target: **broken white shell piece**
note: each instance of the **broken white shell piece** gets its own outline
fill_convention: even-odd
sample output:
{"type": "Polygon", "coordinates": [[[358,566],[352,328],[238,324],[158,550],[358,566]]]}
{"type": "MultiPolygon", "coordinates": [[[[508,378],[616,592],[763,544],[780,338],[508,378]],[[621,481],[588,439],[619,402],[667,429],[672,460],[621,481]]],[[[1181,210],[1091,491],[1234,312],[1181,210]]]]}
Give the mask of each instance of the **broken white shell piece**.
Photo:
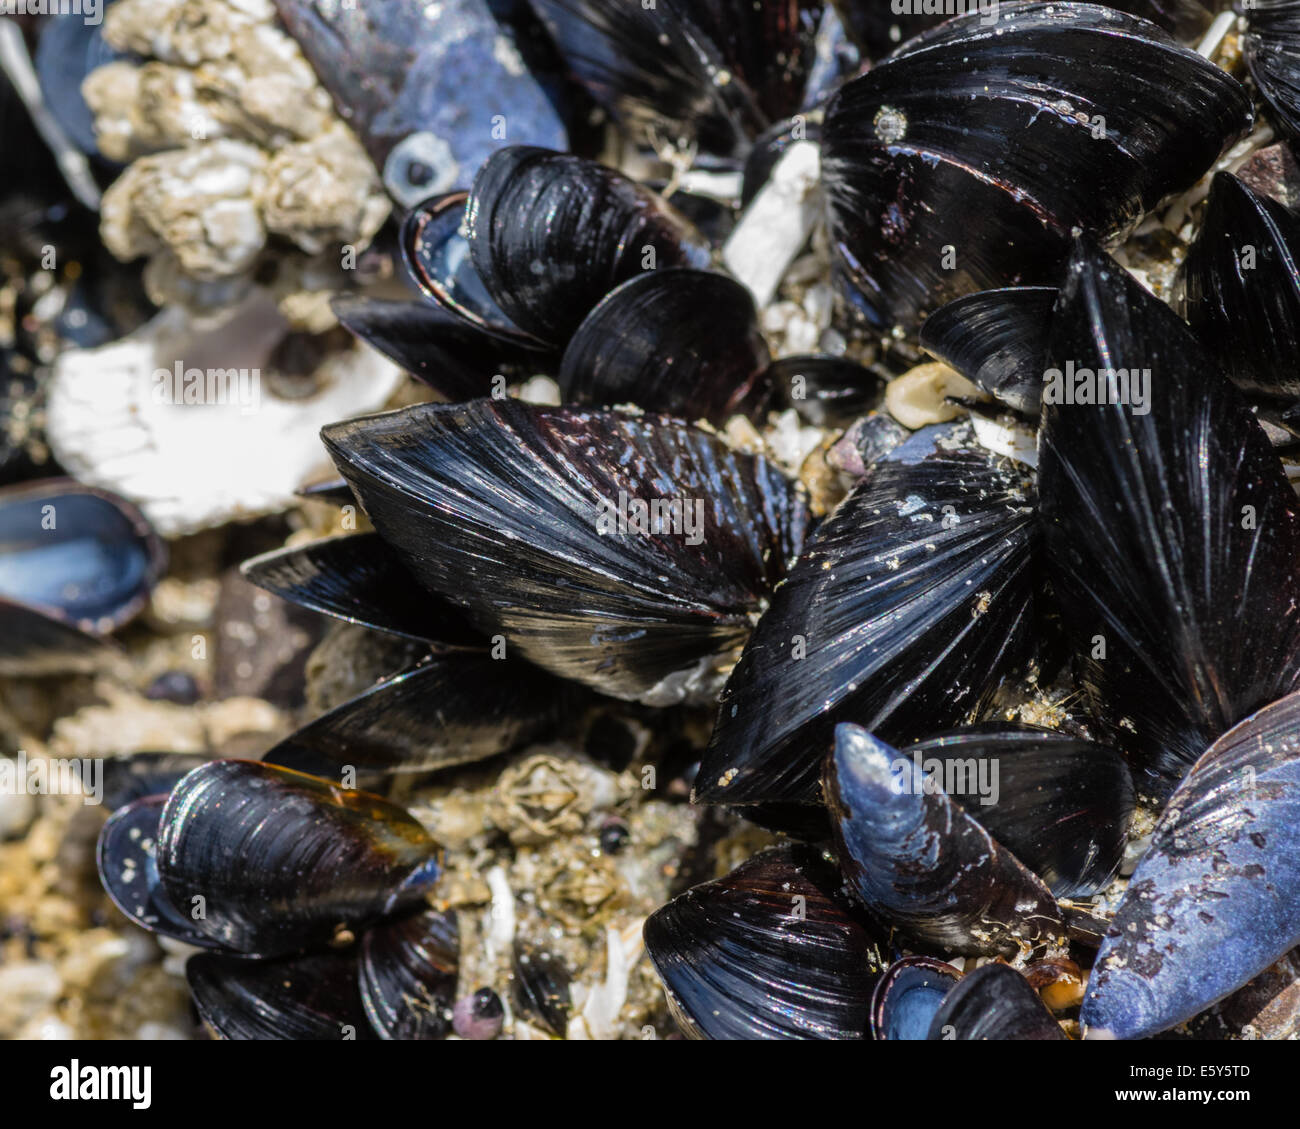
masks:
{"type": "Polygon", "coordinates": [[[971,413],[971,420],[976,438],[980,445],[993,452],[1013,459],[1030,467],[1037,467],[1037,434],[1026,425],[1016,420],[1008,414],[995,419],[990,419],[975,413],[971,413]]]}
{"type": "Polygon", "coordinates": [[[139,505],[161,534],[173,537],[286,509],[295,503],[294,490],[330,467],[318,433],[323,425],[382,408],[404,378],[402,371],[368,347],[359,346],[327,355],[316,372],[312,394],[288,399],[276,391],[271,362],[273,351],[290,330],[268,293],[258,289],[232,311],[200,322],[180,308],[170,306],[129,337],[95,350],[68,350],[56,360],[49,388],[47,427],[50,446],[64,468],[81,481],[117,492],[139,505]]]}
{"type": "Polygon", "coordinates": [[[645,919],[637,919],[621,931],[613,927],[607,927],[607,955],[605,977],[591,986],[579,984],[572,986],[576,1014],[570,1019],[566,1033],[569,1040],[589,1040],[608,1041],[617,1038],[619,1017],[627,1000],[629,974],[643,950],[642,931],[645,919]]]}
{"type": "Polygon", "coordinates": [[[768,182],[756,196],[724,246],[722,256],[727,269],[750,290],[760,310],[770,303],[791,264],[808,241],[821,215],[819,188],[820,151],[817,145],[803,140],[793,145],[777,163],[768,182]]]}

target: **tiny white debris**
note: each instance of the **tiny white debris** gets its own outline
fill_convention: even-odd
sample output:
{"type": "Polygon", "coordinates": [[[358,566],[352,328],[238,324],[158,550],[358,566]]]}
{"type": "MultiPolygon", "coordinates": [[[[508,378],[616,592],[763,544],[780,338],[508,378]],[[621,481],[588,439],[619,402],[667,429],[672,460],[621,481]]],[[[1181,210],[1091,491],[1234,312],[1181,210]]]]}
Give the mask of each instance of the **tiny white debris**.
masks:
{"type": "Polygon", "coordinates": [[[723,261],[732,274],[751,291],[760,310],[769,304],[787,270],[814,230],[820,214],[818,187],[820,175],[820,151],[817,145],[804,141],[795,143],[778,162],[769,181],[755,198],[724,246],[723,261]]]}
{"type": "Polygon", "coordinates": [[[1037,439],[1035,433],[1006,416],[993,421],[972,412],[971,418],[976,438],[980,445],[993,452],[1013,459],[1031,467],[1037,467],[1037,439]]]}
{"type": "Polygon", "coordinates": [[[537,375],[527,380],[521,387],[519,391],[519,398],[528,403],[547,406],[560,406],[562,399],[558,383],[552,378],[544,375],[537,375]]]}
{"type": "Polygon", "coordinates": [[[1207,59],[1212,59],[1223,41],[1236,22],[1237,16],[1233,10],[1226,10],[1217,16],[1196,48],[1197,53],[1207,59]]]}
{"type": "Polygon", "coordinates": [[[502,953],[508,951],[514,940],[516,925],[514,895],[504,868],[499,865],[488,870],[485,879],[491,893],[490,921],[485,940],[486,967],[491,967],[502,953]]]}

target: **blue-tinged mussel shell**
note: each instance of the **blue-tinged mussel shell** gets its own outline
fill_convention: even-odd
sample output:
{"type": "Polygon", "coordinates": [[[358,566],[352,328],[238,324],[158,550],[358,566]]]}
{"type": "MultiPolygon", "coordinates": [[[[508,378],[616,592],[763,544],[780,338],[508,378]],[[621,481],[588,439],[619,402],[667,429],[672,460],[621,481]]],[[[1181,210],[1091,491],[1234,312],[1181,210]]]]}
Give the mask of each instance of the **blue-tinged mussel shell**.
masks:
{"type": "Polygon", "coordinates": [[[930,788],[910,760],[860,727],[845,724],[837,727],[834,753],[826,761],[824,789],[831,812],[837,857],[853,892],[868,909],[913,940],[962,955],[1015,955],[1063,938],[1066,930],[1054,898],[1044,883],[941,790],[930,788]]]}
{"type": "Polygon", "coordinates": [[[1105,240],[1126,231],[1168,194],[1191,187],[1251,122],[1250,99],[1237,81],[1148,22],[1089,3],[1002,3],[991,25],[978,13],[953,19],[911,40],[872,70],[842,87],[828,109],[823,130],[823,175],[829,202],[837,281],[849,307],[874,328],[915,330],[928,312],[961,294],[1003,286],[1055,282],[1077,230],[1105,240]]]}
{"type": "Polygon", "coordinates": [[[0,669],[12,674],[33,673],[102,662],[103,639],[141,612],[168,559],[163,543],[138,510],[120,497],[63,479],[50,479],[0,490],[0,669]]]}
{"type": "Polygon", "coordinates": [[[567,135],[562,113],[541,81],[525,63],[509,22],[498,22],[487,0],[443,0],[432,6],[424,0],[371,0],[343,5],[330,0],[275,0],[279,15],[332,97],[340,115],[357,132],[394,198],[405,205],[464,186],[493,152],[504,145],[526,143],[566,149],[567,135]]]}
{"type": "Polygon", "coordinates": [[[665,986],[671,1010],[687,1037],[705,1039],[858,1039],[866,1037],[872,991],[882,969],[883,931],[861,916],[840,894],[841,880],[835,869],[813,848],[787,845],[757,855],[725,877],[689,890],[651,915],[643,929],[647,950],[665,986]]]}
{"type": "Polygon", "coordinates": [[[911,955],[893,963],[877,984],[873,994],[871,1010],[872,1035],[879,1041],[918,1041],[927,1039],[932,1019],[952,987],[960,981],[961,973],[951,965],[930,957],[911,955]]]}
{"type": "Polygon", "coordinates": [[[1300,698],[1295,692],[1252,715],[1214,742],[1173,792],[1153,835],[1150,849],[1137,866],[1093,969],[1080,1020],[1092,1037],[1139,1038],[1158,1033],[1193,1017],[1264,971],[1300,942],[1300,698]]]}

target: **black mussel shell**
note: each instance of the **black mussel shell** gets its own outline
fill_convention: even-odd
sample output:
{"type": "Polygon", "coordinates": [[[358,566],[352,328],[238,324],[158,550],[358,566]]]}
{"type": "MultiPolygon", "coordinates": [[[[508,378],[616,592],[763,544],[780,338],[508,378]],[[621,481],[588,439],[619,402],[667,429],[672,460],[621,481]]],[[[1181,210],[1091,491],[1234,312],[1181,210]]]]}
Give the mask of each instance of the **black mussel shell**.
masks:
{"type": "Polygon", "coordinates": [[[665,987],[671,1011],[686,1036],[700,1039],[858,1039],[866,1037],[871,996],[883,966],[879,930],[861,919],[842,896],[842,878],[816,849],[787,844],[754,857],[723,878],[689,890],[652,914],[643,928],[647,950],[665,987]]]}
{"type": "Polygon", "coordinates": [[[562,348],[596,304],[618,285],[652,269],[708,266],[711,253],[706,241],[660,197],[619,172],[584,158],[520,145],[499,151],[479,170],[465,207],[465,227],[475,270],[496,303],[518,327],[540,341],[562,348]]]}
{"type": "Polygon", "coordinates": [[[1294,138],[1300,138],[1300,2],[1296,0],[1249,0],[1241,5],[1247,19],[1247,33],[1243,39],[1243,51],[1252,77],[1268,105],[1273,119],[1282,131],[1294,138]]]}
{"type": "Polygon", "coordinates": [[[399,301],[344,294],[333,299],[330,306],[342,325],[448,400],[455,402],[491,395],[501,370],[534,355],[523,349],[513,349],[504,342],[467,321],[463,315],[443,306],[420,301],[399,301]]]}
{"type": "Polygon", "coordinates": [[[928,318],[919,333],[922,347],[1005,405],[1036,420],[1040,414],[1044,365],[1052,314],[1058,294],[1054,287],[1013,287],[974,293],[945,304],[928,318]]]}
{"type": "Polygon", "coordinates": [[[360,987],[366,1014],[382,1040],[437,1040],[445,1037],[451,1030],[451,1010],[456,998],[459,962],[459,935],[456,915],[430,909],[371,928],[362,939],[360,957],[360,987]]]}
{"type": "Polygon", "coordinates": [[[907,443],[877,465],[815,533],[806,552],[777,590],[724,690],[716,724],[695,785],[697,799],[720,804],[817,799],[818,776],[838,721],[854,721],[898,744],[962,723],[1003,678],[1028,658],[1031,644],[1032,596],[1033,493],[1031,484],[1005,462],[980,449],[934,451],[927,457],[909,458],[907,443]]]}
{"type": "Polygon", "coordinates": [[[773,390],[776,405],[783,407],[792,407],[809,423],[822,427],[843,426],[865,415],[871,406],[879,402],[882,390],[881,379],[856,361],[842,357],[819,355],[787,357],[774,361],[769,367],[763,382],[773,390]]]}
{"type": "Polygon", "coordinates": [[[1106,889],[1122,861],[1135,802],[1132,780],[1122,755],[1106,745],[1027,725],[988,723],[932,737],[900,751],[983,825],[987,831],[1046,883],[1056,897],[1084,897],[1106,889]]]}
{"type": "Polygon", "coordinates": [[[965,811],[940,791],[928,789],[924,779],[901,753],[855,725],[839,725],[833,754],[827,759],[824,789],[831,811],[837,854],[851,889],[873,913],[918,941],[964,955],[1010,955],[1064,935],[1064,926],[1054,899],[1045,885],[965,811]]]}
{"type": "Polygon", "coordinates": [[[327,539],[299,547],[274,551],[244,562],[240,569],[247,580],[301,607],[409,639],[454,646],[486,646],[483,637],[471,629],[457,608],[425,592],[379,535],[363,533],[327,539]]]}
{"type": "Polygon", "coordinates": [[[914,955],[905,957],[891,965],[874,989],[871,1007],[871,1025],[874,1038],[881,1041],[924,1041],[927,1037],[933,1017],[951,989],[961,979],[961,973],[951,965],[929,957],[914,955]]]}
{"type": "Polygon", "coordinates": [[[422,0],[381,0],[377,3],[338,3],[333,0],[274,0],[277,12],[333,99],[340,116],[355,130],[380,172],[390,194],[402,204],[467,181],[504,139],[567,149],[566,127],[549,91],[522,58],[509,21],[499,22],[489,0],[451,0],[431,6],[422,0]]]}
{"type": "Polygon", "coordinates": [[[146,797],[165,796],[183,776],[209,758],[202,753],[138,752],[126,755],[106,757],[94,762],[84,761],[82,767],[83,784],[89,789],[94,785],[92,764],[100,765],[103,807],[114,812],[124,805],[146,797]]]}
{"type": "Polygon", "coordinates": [[[758,324],[758,313],[748,289],[726,275],[686,269],[648,271],[618,286],[595,307],[574,334],[564,354],[558,379],[564,401],[606,407],[634,403],[639,409],[721,424],[737,412],[758,418],[769,400],[764,375],[771,356],[758,324]]]}
{"type": "Polygon", "coordinates": [[[993,963],[970,972],[950,991],[933,1018],[928,1036],[929,1040],[986,1041],[1067,1041],[1067,1036],[1025,977],[1005,964],[993,963]]]}
{"type": "Polygon", "coordinates": [[[516,943],[512,956],[512,995],[516,1009],[528,1021],[537,1023],[556,1038],[565,1038],[570,1014],[572,1010],[571,975],[561,958],[545,949],[530,947],[516,943]]]}
{"type": "Polygon", "coordinates": [[[744,642],[753,614],[801,547],[808,517],[800,492],[764,459],[732,452],[714,435],[665,417],[536,407],[511,399],[451,406],[426,405],[325,428],[325,443],[379,531],[423,584],[463,607],[473,624],[487,636],[503,635],[512,650],[547,670],[617,697],[663,704],[682,700],[713,680],[717,658],[744,642]]]}
{"type": "Polygon", "coordinates": [[[1251,122],[1250,99],[1236,80],[1150,23],[1092,4],[1002,4],[992,26],[978,13],[954,19],[917,37],[872,70],[842,87],[825,115],[823,157],[839,290],[859,316],[878,329],[915,329],[929,311],[967,292],[1056,281],[1076,229],[1105,239],[1125,231],[1166,195],[1191,187],[1251,122]]]}
{"type": "Polygon", "coordinates": [[[198,954],[186,963],[186,976],[199,1017],[220,1039],[319,1041],[376,1039],[362,1004],[355,947],[258,961],[216,953],[198,954]]]}
{"type": "Polygon", "coordinates": [[[158,794],[137,798],[117,808],[102,827],[97,846],[97,866],[103,887],[115,905],[129,918],[143,928],[204,948],[219,948],[219,943],[173,905],[162,885],[156,862],[158,832],[166,795],[158,794]]]}
{"type": "MultiPolygon", "coordinates": [[[[469,192],[460,191],[430,198],[414,207],[403,222],[398,243],[407,271],[420,290],[444,312],[461,320],[469,332],[478,331],[491,345],[492,353],[536,359],[548,365],[553,348],[515,325],[497,303],[476,271],[467,238],[466,215],[469,192]]],[[[397,359],[398,343],[395,332],[385,340],[381,350],[397,359]]],[[[403,357],[416,347],[413,343],[401,345],[403,357]]]]}
{"type": "Polygon", "coordinates": [[[1296,497],[1265,434],[1238,392],[1203,351],[1185,323],[1109,258],[1079,246],[1054,317],[1039,450],[1039,493],[1048,568],[1083,686],[1107,739],[1133,757],[1138,790],[1165,795],[1213,739],[1256,708],[1290,691],[1300,674],[1300,619],[1289,610],[1300,603],[1300,530],[1296,497]],[[1080,403],[1076,390],[1096,392],[1098,369],[1132,375],[1099,385],[1107,404],[1080,403]]]}
{"type": "Polygon", "coordinates": [[[186,775],[170,793],[161,817],[156,860],[169,901],[194,919],[197,928],[229,950],[247,954],[274,955],[330,942],[340,926],[354,929],[420,901],[439,876],[440,851],[423,827],[402,809],[368,793],[346,791],[327,780],[257,762],[232,760],[209,762],[186,775]]]}
{"type": "MultiPolygon", "coordinates": [[[[1296,400],[1300,393],[1300,217],[1269,198],[1257,193],[1226,171],[1215,175],[1198,239],[1189,250],[1182,269],[1183,312],[1194,331],[1228,376],[1248,394],[1296,400]]],[[[1300,77],[1300,54],[1296,73],[1300,77]]]]}
{"type": "Polygon", "coordinates": [[[361,774],[431,771],[492,757],[546,734],[576,699],[575,689],[506,651],[502,643],[500,659],[487,650],[461,650],[428,656],[413,668],[386,679],[300,728],[265,755],[266,762],[338,780],[350,768],[361,774]]]}
{"type": "Polygon", "coordinates": [[[1258,975],[1300,943],[1300,693],[1294,693],[1260,710],[1217,740],[1197,762],[1173,794],[1152,836],[1151,845],[1132,877],[1090,977],[1080,1020],[1090,1034],[1122,1038],[1144,1038],[1191,1018],[1258,975]]]}
{"type": "Polygon", "coordinates": [[[105,635],[129,621],[143,608],[166,563],[166,551],[161,540],[134,506],[110,493],[85,487],[64,478],[11,487],[0,492],[0,598],[21,602],[90,634],[105,635]]]}
{"type": "Polygon", "coordinates": [[[74,671],[89,672],[106,665],[116,653],[104,640],[25,604],[0,598],[0,674],[8,676],[33,676],[74,671]]]}
{"type": "Polygon", "coordinates": [[[640,142],[699,147],[702,152],[723,157],[739,156],[770,122],[789,116],[799,108],[814,55],[820,0],[658,0],[652,5],[586,0],[530,0],[575,75],[603,107],[640,142]]]}

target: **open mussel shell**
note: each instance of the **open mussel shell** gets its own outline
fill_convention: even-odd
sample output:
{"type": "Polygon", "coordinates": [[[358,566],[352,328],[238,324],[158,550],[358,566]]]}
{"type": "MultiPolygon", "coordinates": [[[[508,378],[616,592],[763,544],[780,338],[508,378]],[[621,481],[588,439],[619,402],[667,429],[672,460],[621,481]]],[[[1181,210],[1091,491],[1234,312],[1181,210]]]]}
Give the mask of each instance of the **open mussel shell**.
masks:
{"type": "Polygon", "coordinates": [[[927,1038],[932,1020],[948,993],[961,977],[957,969],[946,963],[929,957],[913,955],[905,957],[891,965],[877,984],[871,1001],[871,1026],[874,1037],[880,1041],[922,1041],[927,1038]]]}
{"type": "Polygon", "coordinates": [[[152,588],[163,571],[167,557],[163,543],[136,508],[115,495],[61,478],[0,490],[0,597],[25,604],[89,633],[103,636],[126,623],[144,607],[152,588]]]}
{"type": "Polygon", "coordinates": [[[986,830],[1046,883],[1056,897],[1083,897],[1106,889],[1122,861],[1135,804],[1134,789],[1126,762],[1119,752],[1102,744],[1027,725],[988,723],[929,738],[901,750],[925,777],[963,806],[986,830]]]}
{"type": "Polygon", "coordinates": [[[502,368],[512,366],[535,354],[516,348],[469,322],[463,315],[443,306],[421,301],[399,301],[356,295],[339,295],[332,300],[331,308],[344,327],[406,370],[431,389],[454,402],[493,394],[495,377],[502,368]]]}
{"type": "Polygon", "coordinates": [[[1025,977],[1007,964],[992,963],[968,973],[950,991],[933,1018],[927,1038],[933,1040],[980,1041],[1067,1041],[1066,1034],[1025,977]]]}
{"type": "Polygon", "coordinates": [[[831,812],[838,859],[850,886],[868,909],[915,940],[963,955],[1013,955],[1036,945],[1063,937],[1065,930],[1056,903],[1047,887],[973,818],[940,791],[929,789],[911,761],[860,727],[845,724],[837,727],[834,753],[827,759],[824,789],[831,812]]]}
{"type": "MultiPolygon", "coordinates": [[[[1272,199],[1258,193],[1226,171],[1214,176],[1203,223],[1182,267],[1183,312],[1194,331],[1234,383],[1250,394],[1294,401],[1300,397],[1300,217],[1272,199]]],[[[1300,78],[1300,55],[1296,74],[1300,78]]]]}
{"type": "Polygon", "coordinates": [[[418,913],[382,923],[368,931],[362,940],[359,959],[361,995],[367,1016],[382,1040],[434,1040],[443,1038],[451,1031],[451,1010],[456,998],[459,961],[459,936],[456,915],[428,909],[418,913]]]}
{"type": "Polygon", "coordinates": [[[300,728],[268,752],[263,760],[311,774],[339,780],[349,767],[363,774],[425,772],[485,759],[545,735],[576,700],[577,690],[508,652],[496,659],[490,651],[464,649],[429,655],[411,669],[385,679],[300,728]]]}
{"type": "Polygon", "coordinates": [[[647,950],[665,987],[672,1014],[687,1037],[703,1039],[858,1039],[866,1037],[870,1000],[882,967],[881,931],[858,916],[841,894],[842,878],[816,849],[787,844],[754,857],[723,878],[689,890],[652,914],[643,929],[647,950]]]}
{"type": "Polygon", "coordinates": [[[978,12],[948,21],[910,41],[872,70],[842,87],[825,114],[822,174],[830,206],[837,284],[851,309],[874,328],[914,330],[929,311],[965,293],[1008,286],[1055,282],[1076,228],[1102,239],[1120,234],[1171,192],[1188,189],[1251,124],[1250,98],[1236,80],[1150,23],[1096,4],[1002,4],[992,25],[978,12]]]}
{"type": "Polygon", "coordinates": [[[246,954],[273,955],[329,943],[341,926],[354,930],[387,914],[418,904],[439,875],[440,850],[422,826],[403,809],[367,793],[346,791],[327,780],[257,762],[229,760],[209,762],[186,775],[169,794],[162,816],[157,849],[158,868],[170,902],[195,920],[196,927],[227,949],[246,954]]]}
{"type": "Polygon", "coordinates": [[[199,1016],[218,1038],[226,1040],[292,1040],[296,1041],[367,1040],[376,1038],[363,1007],[355,947],[257,961],[216,953],[203,953],[190,958],[186,965],[186,976],[199,1016]]]}
{"type": "Polygon", "coordinates": [[[486,158],[503,144],[504,124],[512,140],[567,148],[565,124],[540,80],[525,64],[502,23],[497,22],[490,0],[445,0],[433,7],[421,0],[383,0],[379,3],[335,3],[330,0],[274,0],[277,11],[332,98],[341,117],[357,132],[395,200],[407,205],[434,192],[445,192],[470,179],[486,158]]]}
{"type": "Polygon", "coordinates": [[[771,356],[758,324],[758,314],[748,289],[726,275],[687,269],[649,271],[620,285],[602,300],[577,329],[564,354],[558,379],[564,401],[607,407],[631,403],[646,411],[661,412],[689,420],[704,419],[720,425],[737,412],[758,417],[769,400],[764,375],[771,356]]]}
{"type": "Polygon", "coordinates": [[[540,341],[562,348],[590,311],[618,285],[652,269],[708,266],[711,252],[706,241],[659,196],[615,170],[577,156],[518,145],[498,152],[480,170],[466,203],[465,225],[475,270],[496,303],[517,326],[540,341]]]}
{"type": "Polygon", "coordinates": [[[820,770],[838,721],[854,721],[899,744],[957,724],[1030,655],[1033,586],[1031,560],[1034,530],[1032,485],[1006,462],[981,449],[928,450],[920,434],[885,458],[817,529],[806,552],[777,591],[725,686],[716,724],[695,785],[696,799],[711,803],[816,802],[820,770]],[[922,445],[915,459],[908,453],[913,443],[922,445]]]}
{"type": "Polygon", "coordinates": [[[1141,1038],[1163,1031],[1194,1016],[1255,977],[1300,943],[1300,693],[1293,693],[1261,710],[1219,738],[1197,762],[1172,796],[1153,834],[1150,849],[1137,866],[1094,966],[1080,1018],[1090,1037],[1141,1038]]]}
{"type": "Polygon", "coordinates": [[[244,562],[240,571],[249,582],[299,606],[357,624],[410,639],[454,646],[486,646],[486,641],[469,627],[457,608],[426,593],[379,535],[372,533],[360,533],[318,541],[304,546],[274,551],[244,562]]]}
{"type": "Polygon", "coordinates": [[[1222,374],[1181,320],[1108,257],[1079,245],[1053,320],[1039,447],[1039,493],[1047,563],[1080,680],[1107,740],[1131,755],[1138,790],[1165,795],[1214,738],[1258,707],[1288,692],[1300,677],[1300,620],[1287,610],[1300,602],[1300,530],[1296,497],[1263,431],[1238,391],[1222,374]]]}
{"type": "Polygon", "coordinates": [[[424,586],[461,606],[475,627],[488,636],[504,636],[511,653],[612,696],[664,705],[704,692],[715,681],[718,658],[744,641],[760,601],[771,591],[801,546],[809,515],[799,491],[763,458],[735,453],[713,435],[666,417],[538,407],[510,399],[450,406],[424,405],[326,428],[322,438],[379,531],[424,586]]]}
{"type": "Polygon", "coordinates": [[[1243,51],[1252,77],[1268,105],[1273,120],[1284,132],[1294,138],[1300,137],[1300,2],[1296,0],[1251,0],[1241,5],[1247,21],[1247,33],[1243,38],[1243,51]]]}
{"type": "MultiPolygon", "coordinates": [[[[534,356],[544,360],[553,348],[516,326],[493,298],[475,268],[466,234],[465,216],[469,194],[464,190],[429,198],[414,207],[403,222],[398,243],[408,273],[422,292],[445,312],[461,320],[470,332],[477,330],[490,344],[494,353],[509,349],[510,355],[534,356]]],[[[418,344],[408,338],[399,343],[395,330],[380,349],[404,365],[419,360],[418,344]],[[400,348],[403,358],[394,355],[400,348]]],[[[375,336],[382,338],[382,329],[375,328],[375,336]]]]}
{"type": "Polygon", "coordinates": [[[659,0],[654,4],[612,4],[599,0],[531,0],[575,76],[635,140],[648,144],[658,141],[721,157],[739,157],[770,122],[787,117],[799,108],[813,57],[821,0],[659,0]]]}
{"type": "Polygon", "coordinates": [[[1003,404],[1037,420],[1041,408],[1044,362],[1052,313],[1058,294],[1052,287],[1013,287],[974,293],[948,303],[930,315],[922,327],[919,340],[923,348],[1003,404]]]}
{"type": "Polygon", "coordinates": [[[101,830],[97,846],[97,865],[102,884],[114,904],[131,920],[145,929],[203,948],[220,948],[220,944],[174,906],[162,885],[156,863],[158,832],[166,794],[157,794],[135,799],[114,811],[101,830]]]}
{"type": "Polygon", "coordinates": [[[809,423],[821,427],[845,426],[863,416],[881,399],[881,379],[857,362],[844,357],[820,355],[782,357],[770,365],[762,382],[771,389],[776,406],[793,408],[809,423]]]}

